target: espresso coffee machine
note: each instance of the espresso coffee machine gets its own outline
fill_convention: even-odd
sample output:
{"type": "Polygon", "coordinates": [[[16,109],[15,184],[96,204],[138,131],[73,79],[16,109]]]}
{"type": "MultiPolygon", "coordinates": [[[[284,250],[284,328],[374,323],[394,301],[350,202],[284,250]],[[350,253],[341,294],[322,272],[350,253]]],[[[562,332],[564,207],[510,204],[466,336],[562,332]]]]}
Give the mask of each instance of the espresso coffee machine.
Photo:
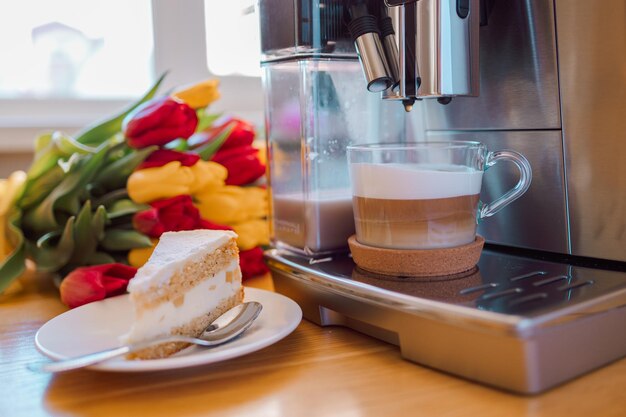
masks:
{"type": "MultiPolygon", "coordinates": [[[[626,143],[625,139],[626,68],[626,2],[610,0],[601,3],[564,0],[259,0],[270,176],[272,249],[266,253],[277,290],[299,302],[306,318],[321,325],[345,325],[399,346],[403,357],[412,361],[521,394],[540,392],[626,355],[626,143]],[[533,184],[522,198],[478,226],[488,243],[477,268],[464,274],[432,281],[374,275],[356,268],[347,250],[346,238],[354,232],[345,146],[355,143],[416,141],[440,138],[481,141],[493,150],[511,148],[525,154],[533,168],[533,184]]],[[[499,175],[486,174],[481,200],[490,201],[516,183],[515,171],[498,165],[499,175]]]]}

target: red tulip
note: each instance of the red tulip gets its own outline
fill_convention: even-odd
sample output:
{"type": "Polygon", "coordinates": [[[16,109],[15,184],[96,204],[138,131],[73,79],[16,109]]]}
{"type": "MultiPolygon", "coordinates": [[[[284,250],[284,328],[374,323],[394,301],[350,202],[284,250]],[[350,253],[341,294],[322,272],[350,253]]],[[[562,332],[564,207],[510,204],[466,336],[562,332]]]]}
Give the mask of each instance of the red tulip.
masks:
{"type": "Polygon", "coordinates": [[[228,121],[228,125],[233,125],[233,129],[226,140],[219,149],[222,150],[238,147],[251,145],[253,143],[255,136],[254,126],[250,123],[242,119],[231,117],[228,121]]]}
{"type": "Polygon", "coordinates": [[[155,201],[151,203],[152,208],[136,213],[133,218],[133,225],[136,230],[149,236],[156,238],[160,237],[162,233],[169,231],[191,230],[197,228],[200,218],[199,210],[193,205],[192,198],[188,195],[180,195],[171,198],[155,201]]]}
{"type": "Polygon", "coordinates": [[[164,97],[146,102],[129,114],[123,121],[122,129],[127,140],[128,145],[134,148],[142,148],[153,145],[164,145],[178,138],[188,139],[194,132],[198,123],[197,113],[187,104],[171,97],[164,97]]]}
{"type": "Polygon", "coordinates": [[[264,261],[263,256],[263,250],[259,247],[258,247],[245,251],[240,251],[239,255],[240,259],[240,266],[242,274],[242,279],[244,279],[264,274],[270,271],[269,270],[264,261]]]}
{"type": "Polygon", "coordinates": [[[135,276],[137,269],[133,267],[117,263],[107,264],[77,268],[65,277],[61,284],[60,289],[61,299],[63,303],[72,308],[108,297],[125,293],[127,286],[129,280],[135,276]]]}
{"type": "Polygon", "coordinates": [[[223,225],[209,221],[208,220],[200,219],[199,223],[198,228],[204,229],[217,230],[233,230],[233,228],[229,226],[225,225],[223,225]]]}
{"type": "Polygon", "coordinates": [[[194,134],[189,140],[188,144],[193,149],[197,149],[210,143],[220,136],[227,128],[232,128],[224,142],[219,149],[225,149],[242,146],[249,145],[253,143],[255,136],[254,126],[248,122],[238,118],[228,116],[219,119],[207,130],[194,134]]]}
{"type": "Polygon", "coordinates": [[[150,154],[135,170],[155,167],[159,167],[173,161],[179,161],[184,166],[192,166],[201,158],[196,154],[164,149],[158,149],[150,154]]]}
{"type": "Polygon", "coordinates": [[[202,154],[203,158],[219,163],[227,168],[228,174],[226,185],[244,185],[252,183],[265,174],[266,168],[258,156],[258,150],[252,146],[255,136],[254,126],[248,122],[234,117],[228,117],[218,120],[209,130],[195,134],[188,142],[191,149],[202,154]],[[228,135],[215,154],[208,153],[203,155],[205,148],[209,149],[211,143],[224,134],[228,135]]]}
{"type": "Polygon", "coordinates": [[[226,167],[228,171],[228,175],[226,181],[226,185],[244,185],[252,183],[265,174],[266,168],[259,158],[258,154],[259,150],[249,145],[224,149],[222,148],[215,154],[211,160],[220,164],[226,167]]]}
{"type": "Polygon", "coordinates": [[[229,226],[225,226],[210,222],[201,218],[199,211],[194,205],[189,195],[180,195],[172,198],[160,200],[150,203],[152,208],[136,213],[133,218],[133,225],[136,230],[149,236],[155,238],[160,237],[164,232],[200,229],[233,230],[229,226]]]}

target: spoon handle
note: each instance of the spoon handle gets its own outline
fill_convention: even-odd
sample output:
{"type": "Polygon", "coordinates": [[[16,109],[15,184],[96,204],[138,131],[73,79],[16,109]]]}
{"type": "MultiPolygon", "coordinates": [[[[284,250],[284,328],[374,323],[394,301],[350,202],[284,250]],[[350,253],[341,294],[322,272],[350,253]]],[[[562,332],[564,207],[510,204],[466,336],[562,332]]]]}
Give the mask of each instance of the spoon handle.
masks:
{"type": "Polygon", "coordinates": [[[52,362],[39,362],[27,364],[30,371],[50,373],[66,371],[80,368],[91,365],[119,356],[130,352],[131,348],[130,346],[123,346],[106,350],[68,359],[52,362]]]}

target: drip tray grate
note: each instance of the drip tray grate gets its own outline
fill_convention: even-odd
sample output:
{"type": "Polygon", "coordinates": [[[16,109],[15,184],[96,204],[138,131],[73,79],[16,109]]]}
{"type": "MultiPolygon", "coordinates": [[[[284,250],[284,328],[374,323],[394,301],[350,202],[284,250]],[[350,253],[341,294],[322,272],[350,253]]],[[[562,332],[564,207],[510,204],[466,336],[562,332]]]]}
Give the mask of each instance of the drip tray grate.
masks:
{"type": "Polygon", "coordinates": [[[521,393],[537,393],[624,356],[626,351],[626,273],[586,268],[525,258],[484,250],[477,268],[461,275],[429,280],[378,275],[359,269],[348,255],[338,255],[331,258],[313,259],[274,249],[266,252],[266,258],[273,273],[276,289],[295,300],[301,305],[306,318],[321,325],[341,324],[398,345],[407,359],[497,387],[521,393]]]}

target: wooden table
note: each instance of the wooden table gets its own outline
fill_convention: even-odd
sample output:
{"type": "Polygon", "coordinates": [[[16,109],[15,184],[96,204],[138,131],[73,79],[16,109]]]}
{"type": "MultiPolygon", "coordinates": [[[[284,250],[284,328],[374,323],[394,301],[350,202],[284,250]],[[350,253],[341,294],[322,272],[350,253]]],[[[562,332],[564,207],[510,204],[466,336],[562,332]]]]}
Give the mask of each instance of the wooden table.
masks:
{"type": "MultiPolygon", "coordinates": [[[[321,328],[304,320],[288,338],[258,352],[214,365],[144,374],[140,373],[121,374],[81,370],[52,376],[32,373],[24,368],[27,362],[43,359],[33,345],[34,334],[43,323],[67,309],[59,301],[57,291],[48,279],[24,277],[21,292],[0,296],[0,416],[149,416],[153,417],[200,416],[350,416],[517,416],[626,416],[626,358],[539,396],[527,397],[514,395],[456,378],[402,360],[396,347],[343,328],[333,327],[321,328]]],[[[272,289],[271,277],[263,277],[246,282],[250,286],[272,289]]]]}

